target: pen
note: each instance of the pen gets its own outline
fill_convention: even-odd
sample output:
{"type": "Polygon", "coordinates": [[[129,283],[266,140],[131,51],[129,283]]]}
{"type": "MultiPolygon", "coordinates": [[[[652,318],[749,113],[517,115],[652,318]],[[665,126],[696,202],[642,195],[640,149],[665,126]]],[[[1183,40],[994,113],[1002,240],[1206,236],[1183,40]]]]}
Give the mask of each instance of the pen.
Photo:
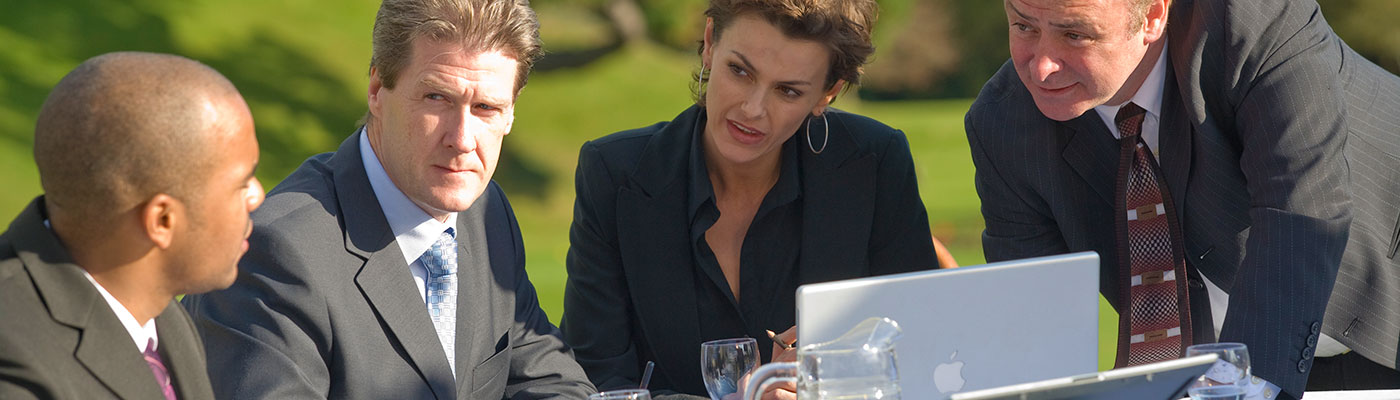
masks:
{"type": "Polygon", "coordinates": [[[640,389],[646,389],[647,387],[653,371],[655,363],[652,361],[648,361],[645,367],[644,372],[642,376],[640,385],[640,389]]]}
{"type": "Polygon", "coordinates": [[[794,349],[796,345],[796,340],[792,343],[786,343],[778,339],[773,331],[769,330],[765,330],[767,334],[772,341],[777,344],[785,350],[790,350],[794,349]]]}

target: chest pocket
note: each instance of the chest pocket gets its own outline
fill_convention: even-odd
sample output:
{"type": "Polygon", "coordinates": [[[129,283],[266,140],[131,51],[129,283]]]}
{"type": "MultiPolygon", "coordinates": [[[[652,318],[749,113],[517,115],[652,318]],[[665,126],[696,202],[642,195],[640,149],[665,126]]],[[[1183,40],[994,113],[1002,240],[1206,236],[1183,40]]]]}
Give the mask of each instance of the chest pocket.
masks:
{"type": "Polygon", "coordinates": [[[473,387],[470,398],[500,398],[503,394],[509,373],[511,356],[509,346],[509,331],[507,331],[499,339],[495,347],[495,353],[489,358],[473,368],[471,375],[473,387]]]}

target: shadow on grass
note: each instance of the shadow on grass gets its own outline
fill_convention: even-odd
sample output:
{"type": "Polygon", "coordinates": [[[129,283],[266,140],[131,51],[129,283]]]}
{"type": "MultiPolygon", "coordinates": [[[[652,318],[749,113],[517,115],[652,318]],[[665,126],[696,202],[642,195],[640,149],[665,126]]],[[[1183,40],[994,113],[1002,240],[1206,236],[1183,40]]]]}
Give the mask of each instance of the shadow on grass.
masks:
{"type": "MultiPolygon", "coordinates": [[[[219,49],[215,56],[195,58],[223,73],[238,87],[253,111],[261,149],[260,176],[269,184],[280,181],[308,156],[332,150],[359,126],[355,125],[365,111],[363,87],[336,77],[324,64],[328,62],[367,63],[367,60],[323,60],[312,58],[283,39],[269,32],[255,32],[247,42],[219,49]]],[[[60,2],[21,1],[10,5],[5,13],[0,13],[0,27],[28,44],[32,54],[0,55],[0,107],[27,119],[26,129],[7,129],[0,132],[0,139],[22,147],[32,146],[32,123],[56,79],[87,58],[113,51],[143,51],[186,55],[173,36],[170,21],[148,2],[114,2],[102,0],[68,0],[60,2]],[[64,69],[60,71],[33,71],[35,64],[64,69]]],[[[516,195],[544,196],[552,176],[547,168],[507,147],[496,177],[516,190],[516,195]]]]}

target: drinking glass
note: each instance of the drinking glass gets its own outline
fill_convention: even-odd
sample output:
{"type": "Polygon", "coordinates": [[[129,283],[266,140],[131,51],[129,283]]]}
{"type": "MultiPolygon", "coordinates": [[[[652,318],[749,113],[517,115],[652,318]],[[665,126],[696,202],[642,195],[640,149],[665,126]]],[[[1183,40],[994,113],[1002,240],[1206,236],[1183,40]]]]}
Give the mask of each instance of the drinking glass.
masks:
{"type": "Polygon", "coordinates": [[[651,400],[649,391],[645,389],[625,389],[621,390],[615,390],[591,394],[588,398],[590,400],[651,400]]]}
{"type": "Polygon", "coordinates": [[[1241,343],[1224,342],[1194,345],[1187,348],[1186,357],[1208,354],[1216,354],[1219,358],[1213,366],[1193,384],[1187,393],[1195,400],[1242,399],[1251,377],[1251,367],[1247,347],[1241,343]]]}
{"type": "Polygon", "coordinates": [[[712,400],[722,400],[726,397],[737,393],[742,389],[745,378],[758,366],[759,354],[756,340],[752,338],[734,338],[710,341],[702,343],[701,370],[706,388],[712,400]]]}

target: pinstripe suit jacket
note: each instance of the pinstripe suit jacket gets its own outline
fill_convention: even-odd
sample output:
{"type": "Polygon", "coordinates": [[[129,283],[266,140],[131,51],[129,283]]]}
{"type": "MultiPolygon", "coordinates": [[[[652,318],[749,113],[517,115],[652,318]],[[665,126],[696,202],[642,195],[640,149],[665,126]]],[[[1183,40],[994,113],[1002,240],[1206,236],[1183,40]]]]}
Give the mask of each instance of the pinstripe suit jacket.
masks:
{"type": "MultiPolygon", "coordinates": [[[[1160,165],[1183,227],[1188,265],[1231,294],[1231,301],[1219,340],[1245,342],[1250,348],[1256,374],[1279,385],[1288,395],[1299,397],[1305,384],[1320,330],[1376,362],[1395,368],[1400,334],[1400,265],[1396,259],[1400,195],[1400,80],[1359,56],[1332,32],[1313,1],[1265,0],[1178,0],[1172,7],[1168,29],[1169,70],[1164,97],[1160,165]]],[[[1061,123],[1042,116],[1009,62],[987,83],[967,115],[966,124],[986,226],[984,248],[989,261],[1089,250],[1102,254],[1101,291],[1121,314],[1126,302],[1119,296],[1112,199],[1117,165],[1117,143],[1096,112],[1061,123]]],[[[1194,326],[1208,326],[1203,287],[1191,280],[1194,326]]]]}

